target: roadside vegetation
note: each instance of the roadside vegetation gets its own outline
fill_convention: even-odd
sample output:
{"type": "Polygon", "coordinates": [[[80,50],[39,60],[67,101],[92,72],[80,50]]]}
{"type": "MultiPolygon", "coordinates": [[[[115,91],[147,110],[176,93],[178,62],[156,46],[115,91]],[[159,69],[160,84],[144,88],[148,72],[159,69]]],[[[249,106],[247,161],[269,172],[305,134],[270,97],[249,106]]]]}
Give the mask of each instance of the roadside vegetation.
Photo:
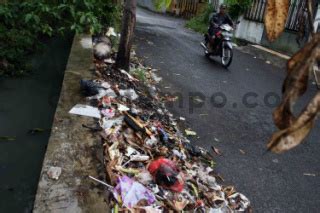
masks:
{"type": "Polygon", "coordinates": [[[42,41],[49,37],[60,36],[68,32],[73,32],[78,33],[89,32],[92,34],[102,32],[106,27],[111,26],[119,28],[120,16],[120,9],[110,0],[57,0],[53,1],[45,0],[31,0],[25,1],[20,0],[16,1],[9,1],[0,4],[0,35],[0,44],[1,48],[0,57],[0,76],[17,76],[25,74],[31,69],[27,64],[28,56],[41,48],[42,41]]]}
{"type": "MultiPolygon", "coordinates": [[[[191,29],[197,32],[204,33],[206,33],[208,28],[210,15],[215,12],[219,12],[213,8],[212,4],[207,4],[206,9],[205,7],[204,12],[199,15],[192,18],[186,22],[186,27],[191,29]]],[[[237,20],[241,14],[243,14],[250,6],[252,2],[252,0],[228,0],[224,3],[226,3],[228,7],[228,12],[231,17],[233,20],[237,20]]]]}
{"type": "Polygon", "coordinates": [[[208,32],[207,31],[208,26],[209,22],[210,14],[216,11],[214,9],[212,5],[213,4],[207,4],[207,5],[205,8],[203,13],[199,15],[192,18],[186,22],[186,27],[191,29],[197,32],[204,33],[208,32]]]}

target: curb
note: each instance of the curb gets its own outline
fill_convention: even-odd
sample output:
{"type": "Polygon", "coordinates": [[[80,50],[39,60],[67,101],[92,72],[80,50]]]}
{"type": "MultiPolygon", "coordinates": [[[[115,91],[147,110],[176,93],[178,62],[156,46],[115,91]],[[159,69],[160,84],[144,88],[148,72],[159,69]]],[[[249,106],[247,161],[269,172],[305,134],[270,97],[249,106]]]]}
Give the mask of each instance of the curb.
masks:
{"type": "Polygon", "coordinates": [[[69,114],[69,110],[76,104],[84,103],[84,99],[79,92],[79,81],[84,78],[91,79],[93,75],[89,70],[93,65],[93,56],[92,51],[91,36],[79,36],[74,37],[66,69],[60,96],[53,123],[52,129],[39,180],[38,187],[33,212],[39,213],[46,212],[104,212],[108,207],[104,200],[104,191],[97,188],[91,190],[92,182],[88,179],[88,175],[97,176],[104,173],[102,169],[103,165],[99,157],[103,155],[102,146],[99,148],[100,138],[90,133],[83,129],[82,124],[90,124],[94,122],[93,118],[81,116],[76,116],[69,114]],[[56,180],[50,179],[47,172],[54,167],[58,168],[62,173],[56,175],[56,180]],[[83,40],[89,41],[85,48],[83,44],[83,40]],[[99,166],[101,171],[98,171],[99,166]]]}

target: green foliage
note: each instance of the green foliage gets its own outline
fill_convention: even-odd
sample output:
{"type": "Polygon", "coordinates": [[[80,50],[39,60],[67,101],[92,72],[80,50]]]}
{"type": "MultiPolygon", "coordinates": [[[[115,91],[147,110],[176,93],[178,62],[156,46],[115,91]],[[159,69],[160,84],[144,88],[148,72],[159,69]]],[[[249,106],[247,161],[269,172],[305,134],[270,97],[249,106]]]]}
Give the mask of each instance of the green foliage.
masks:
{"type": "Polygon", "coordinates": [[[247,8],[248,10],[252,4],[252,0],[226,0],[225,3],[227,4],[228,8],[228,12],[232,19],[236,19],[241,15],[246,12],[247,8]]]}
{"type": "Polygon", "coordinates": [[[146,81],[146,77],[145,70],[141,68],[137,68],[131,71],[132,75],[141,81],[144,82],[146,81]]]}
{"type": "Polygon", "coordinates": [[[157,10],[159,11],[163,9],[164,8],[168,8],[170,6],[171,2],[171,0],[152,0],[154,5],[156,9],[157,10]]]}
{"type": "Polygon", "coordinates": [[[205,33],[207,32],[207,27],[208,29],[210,15],[215,12],[214,8],[213,8],[212,4],[207,4],[207,5],[203,13],[195,17],[194,17],[186,22],[186,27],[187,27],[194,30],[198,32],[205,33]]]}
{"type": "Polygon", "coordinates": [[[7,3],[0,4],[0,34],[0,44],[1,48],[0,55],[0,75],[18,75],[27,70],[26,63],[28,54],[32,53],[39,48],[41,38],[50,37],[60,35],[66,32],[73,31],[77,33],[89,32],[92,34],[102,32],[105,27],[110,26],[114,26],[118,28],[120,21],[120,10],[110,0],[33,0],[21,1],[11,1],[7,3]]]}

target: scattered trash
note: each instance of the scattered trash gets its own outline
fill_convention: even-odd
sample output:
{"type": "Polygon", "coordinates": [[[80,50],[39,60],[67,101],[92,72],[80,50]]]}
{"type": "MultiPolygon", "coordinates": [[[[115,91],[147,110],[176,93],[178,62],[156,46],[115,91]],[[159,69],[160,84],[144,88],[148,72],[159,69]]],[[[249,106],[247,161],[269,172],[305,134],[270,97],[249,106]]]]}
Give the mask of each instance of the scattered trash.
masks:
{"type": "Polygon", "coordinates": [[[178,169],[174,163],[174,162],[164,158],[160,158],[150,163],[148,170],[150,172],[154,179],[157,184],[171,190],[176,192],[180,192],[183,190],[184,186],[184,181],[183,181],[178,169]]]}
{"type": "Polygon", "coordinates": [[[214,152],[215,153],[220,156],[221,155],[222,155],[219,149],[215,147],[211,146],[213,147],[211,147],[214,152]]]}
{"type": "Polygon", "coordinates": [[[109,37],[112,36],[116,37],[117,35],[113,27],[109,27],[107,32],[106,35],[107,36],[109,37]]]}
{"type": "Polygon", "coordinates": [[[267,64],[271,64],[271,62],[267,60],[266,62],[267,64]]]}
{"type": "Polygon", "coordinates": [[[220,140],[219,139],[215,137],[214,139],[216,142],[220,142],[220,140]]]}
{"type": "Polygon", "coordinates": [[[152,72],[151,75],[152,79],[157,83],[159,83],[162,79],[162,78],[157,76],[156,74],[152,72]]]}
{"type": "Polygon", "coordinates": [[[121,112],[129,111],[131,109],[125,106],[126,105],[119,104],[118,105],[118,110],[121,112]]]}
{"type": "Polygon", "coordinates": [[[101,42],[97,42],[99,43],[94,44],[93,49],[93,53],[95,58],[99,60],[104,60],[104,59],[109,57],[112,49],[111,48],[110,44],[107,43],[103,41],[101,42]]]}
{"type": "Polygon", "coordinates": [[[195,136],[198,134],[194,131],[186,129],[185,132],[188,136],[195,136]]]}
{"type": "Polygon", "coordinates": [[[85,37],[81,39],[80,42],[81,46],[85,49],[91,49],[93,47],[92,38],[90,37],[85,37]]]}
{"type": "Polygon", "coordinates": [[[115,62],[116,61],[110,58],[107,59],[105,59],[104,62],[108,64],[114,64],[115,62]]]}
{"type": "Polygon", "coordinates": [[[50,167],[48,171],[47,172],[48,177],[51,179],[58,180],[62,172],[62,171],[61,167],[50,167]]]}
{"type": "Polygon", "coordinates": [[[86,105],[78,104],[77,103],[69,112],[70,114],[74,114],[79,115],[91,117],[98,118],[100,119],[101,117],[100,112],[98,108],[86,105]]]}
{"type": "Polygon", "coordinates": [[[124,119],[124,117],[122,116],[119,117],[114,119],[110,119],[104,118],[103,117],[102,122],[100,122],[101,127],[104,129],[109,129],[114,126],[121,125],[124,119]]]}
{"type": "Polygon", "coordinates": [[[303,173],[304,176],[311,176],[316,177],[316,174],[312,173],[303,173]]]}
{"type": "Polygon", "coordinates": [[[178,118],[182,121],[183,121],[187,120],[183,117],[178,118]]]}
{"type": "Polygon", "coordinates": [[[240,153],[244,155],[247,153],[243,150],[241,149],[240,149],[239,148],[240,153]]]}
{"type": "Polygon", "coordinates": [[[123,74],[127,75],[130,80],[135,81],[139,81],[139,80],[135,78],[127,72],[126,71],[121,69],[120,72],[123,74]]]}
{"type": "Polygon", "coordinates": [[[273,159],[272,162],[275,163],[279,163],[279,160],[277,159],[273,159]]]}
{"type": "Polygon", "coordinates": [[[98,179],[91,176],[89,176],[89,178],[105,186],[110,190],[111,188],[111,190],[115,188],[114,187],[98,179]]]}
{"type": "Polygon", "coordinates": [[[110,108],[112,109],[103,109],[102,108],[101,113],[105,118],[109,119],[114,117],[115,115],[114,109],[110,108]]]}
{"type": "MultiPolygon", "coordinates": [[[[92,81],[82,80],[81,87],[83,93],[87,96],[86,101],[90,101],[93,106],[81,105],[69,112],[99,118],[96,125],[84,126],[95,132],[100,131],[104,150],[104,160],[107,183],[90,176],[89,178],[107,187],[112,193],[110,205],[112,212],[145,212],[149,213],[160,212],[206,212],[215,211],[230,212],[247,211],[250,206],[248,199],[236,192],[233,187],[225,187],[216,182],[224,179],[212,171],[215,165],[212,151],[203,149],[192,144],[186,136],[197,136],[197,133],[189,129],[185,129],[185,135],[178,129],[177,120],[185,121],[185,117],[175,118],[165,107],[165,101],[176,101],[180,97],[167,95],[163,97],[158,96],[159,91],[154,85],[162,79],[153,73],[153,69],[144,67],[136,57],[134,52],[130,52],[133,57],[129,67],[134,70],[141,69],[144,75],[144,81],[139,81],[124,70],[116,69],[113,64],[116,57],[115,53],[103,58],[95,58],[96,72],[99,79],[92,81]]],[[[101,42],[108,43],[103,37],[95,39],[94,44],[101,42]]],[[[203,102],[200,97],[193,97],[193,101],[203,102]]],[[[222,154],[219,150],[214,148],[215,153],[222,154]]],[[[208,116],[208,114],[200,114],[200,116],[208,116]]],[[[177,72],[173,75],[182,75],[177,72]]],[[[218,142],[217,138],[213,139],[218,142]]]]}
{"type": "Polygon", "coordinates": [[[132,101],[137,99],[139,97],[133,89],[129,89],[127,90],[119,90],[119,94],[122,96],[127,98],[132,101]]]}
{"type": "Polygon", "coordinates": [[[116,200],[124,206],[124,207],[131,208],[135,206],[142,200],[144,200],[147,204],[148,205],[155,203],[156,199],[153,193],[148,189],[138,182],[135,181],[126,176],[123,176],[118,178],[118,183],[116,187],[114,188],[113,193],[114,196],[116,200]]]}

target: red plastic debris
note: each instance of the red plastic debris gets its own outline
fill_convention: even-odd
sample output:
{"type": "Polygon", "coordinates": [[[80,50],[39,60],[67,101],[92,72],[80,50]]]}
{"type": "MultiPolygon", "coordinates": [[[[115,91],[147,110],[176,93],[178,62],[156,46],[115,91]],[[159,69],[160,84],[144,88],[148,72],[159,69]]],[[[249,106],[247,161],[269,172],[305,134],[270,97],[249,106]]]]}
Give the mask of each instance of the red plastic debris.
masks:
{"type": "Polygon", "coordinates": [[[181,177],[180,172],[175,164],[175,163],[168,159],[162,158],[160,158],[150,163],[148,170],[151,174],[152,175],[154,180],[158,185],[176,192],[180,192],[183,190],[184,186],[184,182],[181,177]]]}

